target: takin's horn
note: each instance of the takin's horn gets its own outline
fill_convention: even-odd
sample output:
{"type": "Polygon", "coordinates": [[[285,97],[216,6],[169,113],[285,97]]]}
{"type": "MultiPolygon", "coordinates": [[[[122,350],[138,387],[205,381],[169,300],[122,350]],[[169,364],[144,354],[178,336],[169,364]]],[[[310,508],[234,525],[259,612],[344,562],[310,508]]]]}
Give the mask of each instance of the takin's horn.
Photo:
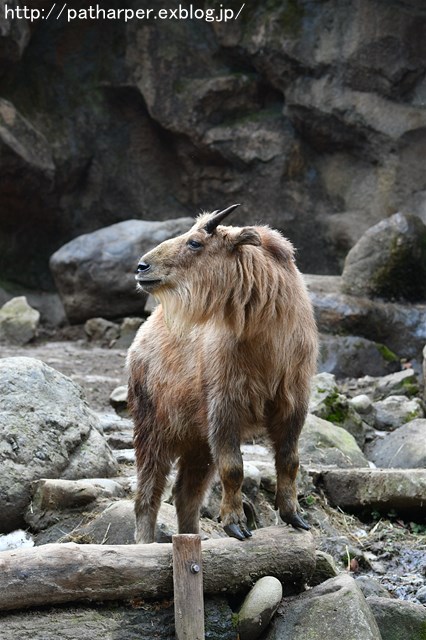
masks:
{"type": "Polygon", "coordinates": [[[212,216],[209,220],[204,227],[205,231],[209,234],[212,234],[216,228],[222,221],[225,217],[229,215],[236,207],[240,206],[240,204],[234,204],[225,209],[221,211],[217,210],[213,212],[212,216]]]}

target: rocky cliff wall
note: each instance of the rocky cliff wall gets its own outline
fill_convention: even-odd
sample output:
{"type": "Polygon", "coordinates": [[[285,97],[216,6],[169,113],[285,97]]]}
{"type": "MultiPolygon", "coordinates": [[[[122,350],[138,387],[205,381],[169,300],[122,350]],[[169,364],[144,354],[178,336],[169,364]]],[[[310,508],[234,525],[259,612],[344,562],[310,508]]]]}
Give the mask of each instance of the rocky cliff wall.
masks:
{"type": "MultiPolygon", "coordinates": [[[[66,20],[66,15],[33,21],[4,16],[5,1],[0,4],[0,278],[38,287],[52,287],[47,258],[65,242],[78,235],[125,219],[165,220],[238,202],[245,203],[235,220],[241,223],[267,222],[283,230],[298,247],[300,268],[311,273],[339,273],[347,251],[369,226],[401,209],[426,218],[426,66],[426,8],[423,0],[249,0],[237,20],[228,23],[198,20],[66,20]]],[[[104,0],[102,8],[166,8],[176,5],[168,0],[104,0]]],[[[33,0],[31,7],[49,11],[52,2],[33,0]]],[[[194,8],[219,7],[220,3],[196,2],[194,8]]],[[[87,8],[87,2],[70,1],[67,8],[87,8]]],[[[237,12],[242,3],[228,2],[237,12]]]]}

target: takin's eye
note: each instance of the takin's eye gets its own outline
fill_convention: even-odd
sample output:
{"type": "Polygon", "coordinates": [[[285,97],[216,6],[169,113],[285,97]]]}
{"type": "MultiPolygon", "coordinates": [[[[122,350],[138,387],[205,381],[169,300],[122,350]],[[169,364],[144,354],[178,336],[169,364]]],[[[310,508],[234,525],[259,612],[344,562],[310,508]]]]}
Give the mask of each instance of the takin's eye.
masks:
{"type": "Polygon", "coordinates": [[[187,245],[191,250],[196,251],[197,251],[203,248],[204,245],[198,241],[194,239],[190,239],[187,241],[187,245]]]}

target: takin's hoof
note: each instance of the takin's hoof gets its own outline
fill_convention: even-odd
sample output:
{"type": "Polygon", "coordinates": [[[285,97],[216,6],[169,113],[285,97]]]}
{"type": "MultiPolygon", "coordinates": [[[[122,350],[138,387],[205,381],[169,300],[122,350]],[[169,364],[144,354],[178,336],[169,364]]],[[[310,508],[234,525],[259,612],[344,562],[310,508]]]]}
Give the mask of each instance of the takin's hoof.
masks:
{"type": "Polygon", "coordinates": [[[237,539],[242,541],[252,536],[252,532],[243,526],[239,526],[235,524],[231,524],[229,525],[225,525],[223,528],[225,532],[228,536],[233,537],[237,539]]]}
{"type": "Polygon", "coordinates": [[[303,529],[309,531],[311,527],[310,526],[298,513],[296,513],[286,518],[282,518],[284,521],[293,527],[303,529]]]}

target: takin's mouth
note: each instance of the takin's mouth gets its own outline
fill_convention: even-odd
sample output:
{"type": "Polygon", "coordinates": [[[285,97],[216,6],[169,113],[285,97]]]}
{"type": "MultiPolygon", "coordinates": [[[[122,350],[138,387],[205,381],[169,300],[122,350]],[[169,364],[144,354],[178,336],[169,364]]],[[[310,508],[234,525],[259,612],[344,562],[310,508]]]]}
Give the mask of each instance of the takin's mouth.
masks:
{"type": "Polygon", "coordinates": [[[137,280],[138,287],[139,287],[144,291],[149,293],[150,292],[154,289],[158,287],[162,282],[162,280],[160,279],[148,279],[136,278],[137,280]]]}

